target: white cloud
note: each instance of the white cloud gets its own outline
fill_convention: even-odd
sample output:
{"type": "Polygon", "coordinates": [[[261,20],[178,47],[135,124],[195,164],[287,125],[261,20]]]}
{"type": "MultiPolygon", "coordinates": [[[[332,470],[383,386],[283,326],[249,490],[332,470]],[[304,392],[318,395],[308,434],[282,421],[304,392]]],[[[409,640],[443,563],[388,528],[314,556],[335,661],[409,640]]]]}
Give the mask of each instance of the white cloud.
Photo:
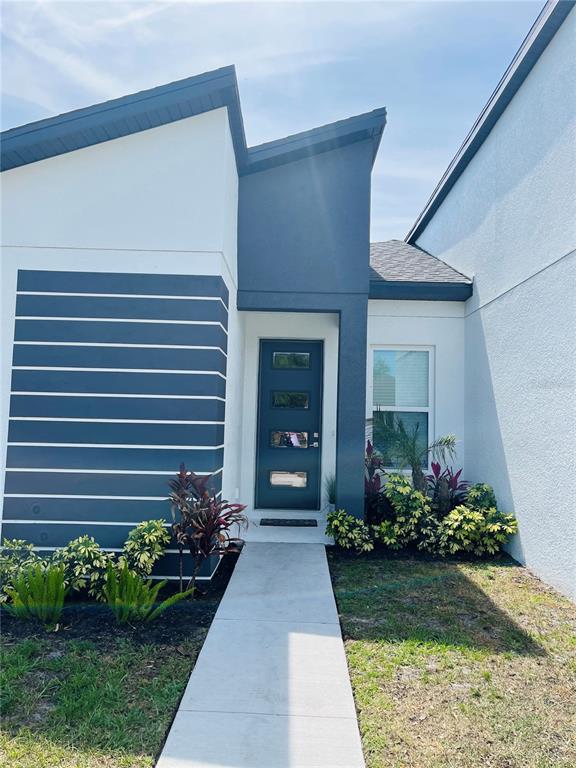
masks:
{"type": "MultiPolygon", "coordinates": [[[[53,68],[59,75],[52,85],[43,72],[44,86],[53,91],[45,101],[52,104],[62,91],[65,81],[85,92],[85,104],[96,99],[109,98],[232,63],[236,64],[243,78],[266,81],[275,76],[292,76],[291,88],[304,71],[345,59],[370,42],[384,43],[388,35],[400,34],[399,26],[413,18],[417,10],[416,4],[343,2],[326,4],[289,3],[117,2],[28,2],[4,4],[3,35],[17,48],[38,61],[39,66],[53,68]]],[[[5,58],[10,55],[10,74],[5,78],[8,92],[30,101],[34,78],[29,78],[29,67],[22,73],[18,58],[5,51],[5,58]]],[[[71,108],[66,98],[59,95],[63,109],[71,108]]]]}

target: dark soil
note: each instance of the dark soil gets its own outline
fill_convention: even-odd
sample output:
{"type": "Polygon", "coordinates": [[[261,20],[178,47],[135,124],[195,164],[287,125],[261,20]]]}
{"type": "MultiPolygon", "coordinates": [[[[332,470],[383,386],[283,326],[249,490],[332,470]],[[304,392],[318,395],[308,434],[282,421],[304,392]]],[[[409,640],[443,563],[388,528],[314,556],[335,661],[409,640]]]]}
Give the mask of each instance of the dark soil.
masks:
{"type": "MultiPolygon", "coordinates": [[[[15,641],[33,638],[92,641],[100,647],[114,646],[119,639],[125,639],[137,644],[175,646],[188,639],[200,629],[208,630],[235,566],[238,555],[231,554],[224,557],[213,579],[208,583],[200,582],[195,597],[181,601],[165,611],[159,620],[139,625],[118,625],[107,605],[95,601],[80,598],[66,603],[58,630],[55,634],[48,634],[41,624],[14,619],[5,611],[1,610],[1,632],[4,645],[9,645],[15,641]]],[[[177,582],[169,582],[161,596],[166,597],[177,590],[177,582]]]]}

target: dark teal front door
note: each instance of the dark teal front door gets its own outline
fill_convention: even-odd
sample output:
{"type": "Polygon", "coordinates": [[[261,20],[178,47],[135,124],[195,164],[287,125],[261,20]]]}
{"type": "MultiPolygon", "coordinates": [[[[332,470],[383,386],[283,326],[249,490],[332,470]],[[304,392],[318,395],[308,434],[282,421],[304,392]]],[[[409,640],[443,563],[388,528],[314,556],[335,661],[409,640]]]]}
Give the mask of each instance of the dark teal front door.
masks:
{"type": "Polygon", "coordinates": [[[256,479],[256,504],[258,508],[295,509],[317,510],[320,506],[320,461],[322,438],[321,430],[323,363],[323,341],[262,340],[260,345],[258,427],[256,479]]]}

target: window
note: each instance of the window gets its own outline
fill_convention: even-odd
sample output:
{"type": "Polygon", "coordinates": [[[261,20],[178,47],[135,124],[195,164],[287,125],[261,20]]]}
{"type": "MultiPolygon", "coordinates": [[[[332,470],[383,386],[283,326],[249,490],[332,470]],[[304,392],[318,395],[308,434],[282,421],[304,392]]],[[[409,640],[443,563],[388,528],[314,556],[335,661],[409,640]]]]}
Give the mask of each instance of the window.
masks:
{"type": "Polygon", "coordinates": [[[269,478],[271,486],[283,486],[291,488],[307,488],[308,473],[304,471],[294,471],[294,472],[274,470],[269,472],[269,478]]]}
{"type": "Polygon", "coordinates": [[[288,431],[283,430],[279,431],[271,431],[271,436],[270,445],[274,448],[308,448],[308,432],[288,431]]]}
{"type": "Polygon", "coordinates": [[[275,391],[272,394],[272,407],[277,408],[308,409],[309,407],[309,393],[305,392],[275,391]]]}
{"type": "MultiPolygon", "coordinates": [[[[373,396],[372,407],[373,429],[373,442],[376,449],[383,455],[386,467],[400,468],[397,445],[403,434],[411,438],[415,437],[418,445],[423,449],[429,444],[430,420],[430,374],[431,368],[429,351],[410,349],[374,349],[373,354],[373,396]]],[[[426,467],[426,458],[422,464],[426,467]]]]}
{"type": "Polygon", "coordinates": [[[273,368],[278,369],[310,369],[310,353],[306,352],[273,352],[273,368]]]}

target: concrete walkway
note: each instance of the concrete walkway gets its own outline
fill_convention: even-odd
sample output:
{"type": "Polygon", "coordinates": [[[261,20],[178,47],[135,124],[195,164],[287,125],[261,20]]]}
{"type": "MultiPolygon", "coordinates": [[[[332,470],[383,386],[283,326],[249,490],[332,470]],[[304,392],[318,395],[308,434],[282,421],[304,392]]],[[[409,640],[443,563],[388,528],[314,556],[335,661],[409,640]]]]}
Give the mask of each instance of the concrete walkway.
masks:
{"type": "Polygon", "coordinates": [[[303,544],[248,542],[238,562],[193,671],[160,759],[157,768],[365,768],[346,661],[324,547],[319,544],[303,544]]]}

